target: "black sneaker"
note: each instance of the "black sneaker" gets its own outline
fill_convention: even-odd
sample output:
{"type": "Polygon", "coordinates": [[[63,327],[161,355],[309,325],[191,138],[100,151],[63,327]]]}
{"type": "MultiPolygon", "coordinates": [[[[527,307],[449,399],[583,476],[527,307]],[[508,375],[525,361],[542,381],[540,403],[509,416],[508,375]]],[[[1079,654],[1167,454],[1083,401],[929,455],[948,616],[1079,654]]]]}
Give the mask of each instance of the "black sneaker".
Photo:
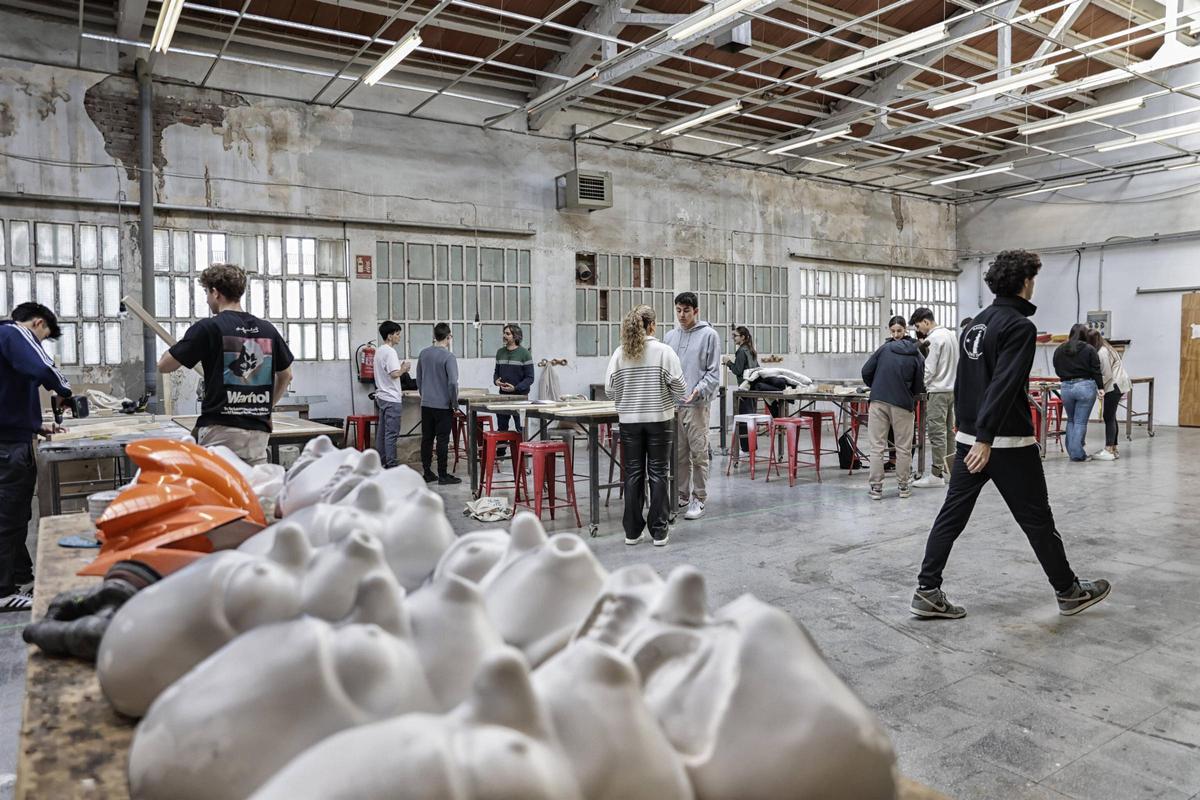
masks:
{"type": "Polygon", "coordinates": [[[1059,610],[1061,615],[1073,615],[1103,600],[1109,593],[1111,589],[1110,582],[1103,580],[1088,581],[1078,579],[1072,588],[1064,592],[1056,593],[1059,610]]]}
{"type": "Polygon", "coordinates": [[[439,480],[438,475],[430,470],[426,469],[423,474],[424,479],[427,483],[431,483],[439,480]]]}
{"type": "Polygon", "coordinates": [[[956,619],[964,617],[966,613],[964,608],[951,604],[943,591],[939,588],[926,590],[916,589],[909,609],[914,615],[925,618],[939,618],[956,619]]]}
{"type": "Polygon", "coordinates": [[[437,480],[439,485],[448,485],[461,484],[463,480],[451,474],[444,474],[437,478],[437,480]]]}

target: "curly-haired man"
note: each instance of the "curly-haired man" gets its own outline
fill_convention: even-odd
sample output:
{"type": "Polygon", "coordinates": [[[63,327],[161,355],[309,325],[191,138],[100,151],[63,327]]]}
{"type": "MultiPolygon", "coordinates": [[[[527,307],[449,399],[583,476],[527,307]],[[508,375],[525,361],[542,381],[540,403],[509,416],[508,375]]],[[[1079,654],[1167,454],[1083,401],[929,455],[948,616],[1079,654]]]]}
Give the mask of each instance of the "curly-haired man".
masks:
{"type": "Polygon", "coordinates": [[[967,613],[962,607],[951,604],[941,588],[942,573],[956,539],[966,527],[981,489],[992,480],[1030,543],[1056,593],[1060,614],[1073,615],[1105,598],[1111,589],[1107,580],[1079,580],[1069,565],[1061,536],[1055,526],[1038,446],[1035,439],[1027,398],[1027,383],[1035,354],[1036,326],[1028,319],[1037,309],[1030,301],[1041,262],[1037,255],[1020,249],[1000,252],[984,277],[995,298],[993,304],[978,314],[960,333],[960,353],[956,381],[957,451],[946,498],[930,532],[916,590],[911,605],[912,614],[928,618],[961,618],[967,613]]]}

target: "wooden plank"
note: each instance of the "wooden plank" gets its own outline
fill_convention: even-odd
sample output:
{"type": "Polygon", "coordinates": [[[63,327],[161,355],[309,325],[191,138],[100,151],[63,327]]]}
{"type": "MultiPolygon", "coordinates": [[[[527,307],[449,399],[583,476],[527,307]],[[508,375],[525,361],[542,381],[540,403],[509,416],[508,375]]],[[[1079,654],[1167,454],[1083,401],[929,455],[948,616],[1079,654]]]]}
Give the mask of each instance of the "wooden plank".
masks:
{"type": "MultiPolygon", "coordinates": [[[[178,341],[131,295],[126,295],[121,301],[126,307],[131,312],[148,327],[163,341],[170,347],[175,345],[178,341]]],[[[203,378],[203,371],[198,363],[191,368],[203,378]]]]}
{"type": "Polygon", "coordinates": [[[1200,427],[1200,338],[1193,338],[1194,326],[1200,326],[1200,291],[1182,295],[1181,312],[1180,379],[1179,388],[1179,409],[1178,422],[1179,426],[1200,427]]]}

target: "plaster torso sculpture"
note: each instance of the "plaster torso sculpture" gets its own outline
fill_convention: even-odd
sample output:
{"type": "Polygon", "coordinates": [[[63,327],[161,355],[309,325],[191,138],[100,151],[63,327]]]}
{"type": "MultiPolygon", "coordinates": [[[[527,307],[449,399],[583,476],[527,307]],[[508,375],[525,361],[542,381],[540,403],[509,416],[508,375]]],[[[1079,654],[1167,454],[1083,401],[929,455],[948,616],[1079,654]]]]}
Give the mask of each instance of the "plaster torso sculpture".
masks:
{"type": "Polygon", "coordinates": [[[519,654],[507,648],[489,658],[477,678],[471,696],[453,713],[442,716],[411,714],[340,733],[329,738],[302,754],[253,795],[252,800],[293,800],[310,797],[325,800],[479,800],[582,800],[575,779],[551,732],[551,726],[530,684],[527,667],[519,654]]]}
{"type": "Polygon", "coordinates": [[[441,557],[434,571],[434,580],[448,574],[457,575],[478,584],[501,559],[508,548],[510,539],[509,533],[501,529],[488,529],[464,534],[454,541],[441,557]]]}
{"type": "MultiPolygon", "coordinates": [[[[131,795],[134,800],[199,800],[247,797],[296,755],[341,730],[406,713],[433,710],[435,703],[411,640],[399,590],[390,575],[376,575],[364,583],[351,621],[338,626],[311,617],[260,627],[238,637],[172,685],[156,700],[136,731],[129,762],[131,795]]],[[[325,797],[309,790],[295,797],[325,797]]],[[[391,744],[383,742],[384,751],[392,753],[391,744]]]]}
{"type": "Polygon", "coordinates": [[[373,450],[359,451],[350,448],[340,449],[333,446],[328,437],[320,436],[308,443],[297,460],[284,476],[284,484],[277,503],[280,514],[286,516],[306,506],[319,502],[336,502],[346,496],[361,483],[382,471],[382,466],[377,452],[373,450]]]}
{"type": "Polygon", "coordinates": [[[585,638],[572,644],[540,666],[533,674],[534,688],[549,713],[558,738],[568,758],[586,800],[691,800],[693,793],[684,766],[643,699],[638,674],[629,657],[608,646],[585,638]]]}
{"type": "Polygon", "coordinates": [[[698,799],[781,800],[819,797],[823,800],[890,800],[894,795],[894,753],[878,721],[828,667],[806,634],[783,612],[746,595],[708,616],[703,576],[689,566],[674,570],[664,585],[636,567],[609,582],[578,635],[619,647],[632,658],[642,678],[644,698],[686,766],[698,799]]]}

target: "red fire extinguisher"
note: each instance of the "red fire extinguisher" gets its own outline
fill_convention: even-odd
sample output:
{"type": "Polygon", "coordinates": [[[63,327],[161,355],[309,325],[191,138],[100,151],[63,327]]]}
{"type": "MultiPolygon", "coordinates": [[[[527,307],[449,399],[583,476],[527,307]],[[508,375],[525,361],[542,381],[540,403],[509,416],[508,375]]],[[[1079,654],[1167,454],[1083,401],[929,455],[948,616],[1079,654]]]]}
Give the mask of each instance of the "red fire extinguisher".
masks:
{"type": "Polygon", "coordinates": [[[375,378],[374,369],[375,348],[373,340],[359,346],[356,352],[356,359],[358,367],[358,380],[362,383],[373,383],[375,378]]]}

